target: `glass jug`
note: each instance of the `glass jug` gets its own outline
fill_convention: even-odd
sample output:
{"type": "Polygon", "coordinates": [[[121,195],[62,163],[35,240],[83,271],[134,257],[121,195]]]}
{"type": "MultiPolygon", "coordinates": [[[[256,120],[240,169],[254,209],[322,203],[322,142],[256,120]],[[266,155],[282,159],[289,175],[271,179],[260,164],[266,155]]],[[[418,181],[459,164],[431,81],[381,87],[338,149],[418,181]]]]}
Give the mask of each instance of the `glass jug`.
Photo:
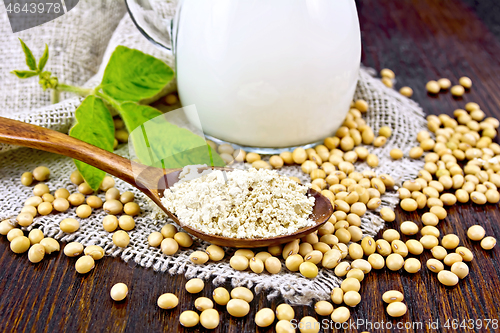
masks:
{"type": "Polygon", "coordinates": [[[316,143],[333,134],[341,125],[350,106],[356,86],[360,64],[361,48],[359,24],[354,0],[179,0],[175,17],[170,19],[161,18],[153,8],[153,0],[125,0],[135,24],[147,38],[175,55],[178,92],[182,105],[196,105],[203,129],[207,137],[233,143],[256,152],[273,152],[273,148],[301,146],[316,143]]]}

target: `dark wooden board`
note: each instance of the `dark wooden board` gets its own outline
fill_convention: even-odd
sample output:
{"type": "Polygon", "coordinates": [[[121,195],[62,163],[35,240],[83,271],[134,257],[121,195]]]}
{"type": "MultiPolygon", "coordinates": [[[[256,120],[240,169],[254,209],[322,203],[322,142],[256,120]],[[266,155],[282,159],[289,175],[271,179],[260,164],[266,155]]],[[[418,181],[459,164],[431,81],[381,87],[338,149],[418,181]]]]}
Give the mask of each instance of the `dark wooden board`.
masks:
{"type": "MultiPolygon", "coordinates": [[[[362,0],[358,5],[362,31],[363,49],[363,64],[378,69],[386,67],[393,69],[397,76],[397,88],[407,84],[415,90],[414,98],[428,114],[451,113],[469,101],[479,102],[486,114],[500,118],[500,26],[498,18],[498,5],[493,4],[495,0],[484,1],[406,0],[362,0]],[[428,96],[424,87],[427,80],[448,77],[455,83],[461,75],[467,75],[474,81],[473,89],[458,101],[449,94],[440,94],[436,97],[428,96]]],[[[86,276],[79,276],[74,269],[75,259],[55,254],[36,265],[30,264],[25,255],[15,255],[9,250],[6,238],[0,237],[0,331],[12,332],[25,331],[50,332],[68,331],[183,332],[206,331],[202,329],[183,329],[178,322],[179,312],[192,308],[195,297],[184,291],[185,277],[171,276],[125,263],[119,259],[107,258],[97,263],[96,269],[86,276]],[[174,292],[180,296],[180,306],[172,311],[161,310],[156,305],[157,296],[165,292],[174,292]],[[123,282],[130,286],[129,298],[116,304],[109,298],[109,289],[115,282],[123,282]]],[[[367,321],[385,323],[385,329],[370,329],[366,326],[347,330],[354,332],[368,331],[390,332],[454,331],[442,327],[446,320],[475,320],[500,319],[497,301],[500,297],[499,247],[489,252],[483,251],[478,244],[466,239],[466,227],[478,223],[486,227],[487,234],[500,238],[500,213],[497,205],[475,206],[467,204],[454,206],[449,212],[449,217],[438,226],[442,233],[455,232],[473,252],[476,258],[470,266],[470,275],[455,288],[444,287],[437,280],[436,276],[425,269],[414,275],[384,271],[370,273],[362,284],[362,301],[353,311],[352,320],[363,319],[367,321]],[[401,319],[392,319],[386,313],[381,297],[383,291],[396,288],[404,292],[409,311],[401,319]],[[423,328],[387,329],[387,322],[395,326],[399,323],[423,323],[423,328]],[[426,323],[439,320],[440,329],[430,329],[426,323]]],[[[221,324],[216,332],[256,332],[253,321],[256,309],[266,306],[274,307],[283,300],[268,301],[265,294],[259,294],[251,304],[252,312],[243,319],[231,318],[220,306],[221,324]]],[[[409,214],[397,210],[397,221],[411,220],[420,222],[418,213],[409,214]]],[[[316,316],[312,307],[295,307],[297,319],[306,314],[316,316]]],[[[209,285],[201,294],[209,297],[213,288],[209,285]]],[[[471,330],[461,329],[457,331],[489,331],[477,327],[471,330]]],[[[420,257],[424,262],[430,257],[428,252],[420,257]]],[[[271,332],[273,329],[258,329],[257,332],[271,332]]],[[[396,222],[387,226],[398,228],[396,222]]]]}

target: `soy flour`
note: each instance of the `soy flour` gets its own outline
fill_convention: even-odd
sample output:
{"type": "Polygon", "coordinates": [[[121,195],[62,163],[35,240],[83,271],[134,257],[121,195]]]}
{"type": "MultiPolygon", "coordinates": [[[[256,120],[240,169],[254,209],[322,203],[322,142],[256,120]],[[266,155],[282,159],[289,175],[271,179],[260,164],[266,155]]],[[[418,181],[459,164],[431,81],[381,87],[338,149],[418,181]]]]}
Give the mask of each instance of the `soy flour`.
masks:
{"type": "Polygon", "coordinates": [[[186,169],[180,175],[181,181],[165,191],[162,201],[165,207],[177,216],[182,225],[187,225],[204,233],[234,238],[265,238],[294,233],[301,228],[314,225],[314,221],[308,218],[312,211],[316,199],[307,195],[308,187],[299,184],[285,176],[280,175],[274,171],[263,169],[236,170],[229,172],[224,172],[217,169],[192,180],[192,169],[186,169]],[[189,177],[190,180],[183,181],[182,177],[189,177]]]}

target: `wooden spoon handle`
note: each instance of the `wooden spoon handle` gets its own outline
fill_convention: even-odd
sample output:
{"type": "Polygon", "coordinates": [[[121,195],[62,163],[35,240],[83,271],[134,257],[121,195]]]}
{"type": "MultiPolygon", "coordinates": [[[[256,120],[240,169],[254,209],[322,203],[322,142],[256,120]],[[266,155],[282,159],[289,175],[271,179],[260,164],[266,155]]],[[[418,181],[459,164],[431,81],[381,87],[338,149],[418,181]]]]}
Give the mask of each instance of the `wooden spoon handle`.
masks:
{"type": "Polygon", "coordinates": [[[136,184],[130,161],[122,157],[77,139],[71,137],[53,130],[7,118],[0,117],[0,142],[42,150],[70,157],[81,161],[100,169],[125,181],[135,186],[136,184]]]}

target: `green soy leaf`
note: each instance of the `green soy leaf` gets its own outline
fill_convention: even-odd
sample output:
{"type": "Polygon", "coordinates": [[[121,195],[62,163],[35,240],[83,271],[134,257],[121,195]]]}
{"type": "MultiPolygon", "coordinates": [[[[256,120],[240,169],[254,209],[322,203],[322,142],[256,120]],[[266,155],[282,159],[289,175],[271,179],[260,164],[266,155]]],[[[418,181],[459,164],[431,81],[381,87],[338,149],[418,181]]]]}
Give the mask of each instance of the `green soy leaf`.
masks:
{"type": "Polygon", "coordinates": [[[39,59],[38,68],[40,72],[43,71],[44,68],[48,60],[49,56],[49,51],[48,46],[49,45],[45,44],[45,49],[43,54],[41,58],[39,59]]]}
{"type": "Polygon", "coordinates": [[[31,77],[38,75],[39,74],[35,71],[21,70],[14,70],[10,72],[14,74],[15,74],[18,78],[23,79],[31,77]]]}
{"type": "Polygon", "coordinates": [[[162,91],[163,88],[173,79],[174,73],[170,67],[160,60],[152,56],[146,54],[140,51],[122,46],[118,46],[113,53],[106,67],[101,85],[103,92],[114,99],[119,102],[132,101],[136,102],[153,97],[162,91]]]}
{"type": "Polygon", "coordinates": [[[37,70],[37,66],[36,61],[31,51],[28,47],[23,41],[23,40],[19,38],[21,44],[25,55],[26,61],[26,63],[31,70],[37,70]]]}
{"type": "MultiPolygon", "coordinates": [[[[102,99],[92,95],[87,97],[77,109],[75,114],[76,124],[70,129],[70,136],[81,140],[93,145],[111,152],[113,151],[114,135],[114,128],[113,119],[109,111],[102,100],[102,99]]],[[[97,190],[105,176],[105,172],[101,170],[77,160],[74,160],[78,170],[92,189],[97,190]]]]}
{"type": "Polygon", "coordinates": [[[146,105],[141,105],[131,102],[121,104],[119,111],[124,122],[130,134],[129,140],[133,145],[136,157],[145,165],[166,168],[181,168],[188,165],[205,164],[213,166],[225,166],[224,162],[217,153],[213,152],[207,144],[204,138],[184,128],[178,126],[167,121],[162,113],[158,110],[146,105]]]}

